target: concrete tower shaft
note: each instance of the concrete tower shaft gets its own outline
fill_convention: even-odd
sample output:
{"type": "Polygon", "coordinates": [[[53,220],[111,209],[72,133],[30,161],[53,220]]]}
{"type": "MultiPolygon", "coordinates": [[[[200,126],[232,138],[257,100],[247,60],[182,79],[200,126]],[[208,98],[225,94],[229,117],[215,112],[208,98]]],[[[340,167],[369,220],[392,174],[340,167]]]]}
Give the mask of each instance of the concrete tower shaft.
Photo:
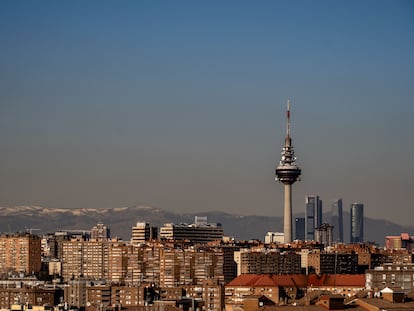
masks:
{"type": "Polygon", "coordinates": [[[287,121],[285,143],[282,150],[280,163],[277,167],[275,172],[276,176],[275,180],[282,182],[284,185],[284,238],[286,244],[292,241],[292,184],[300,180],[301,170],[296,163],[296,159],[293,148],[292,144],[292,140],[290,134],[290,101],[288,101],[287,106],[287,115],[286,113],[287,121]]]}

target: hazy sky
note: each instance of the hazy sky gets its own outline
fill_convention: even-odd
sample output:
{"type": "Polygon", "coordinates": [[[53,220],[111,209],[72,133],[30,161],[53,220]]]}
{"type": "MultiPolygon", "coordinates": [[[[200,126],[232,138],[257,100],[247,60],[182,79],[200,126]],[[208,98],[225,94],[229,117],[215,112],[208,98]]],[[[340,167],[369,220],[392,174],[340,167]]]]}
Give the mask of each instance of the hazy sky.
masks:
{"type": "Polygon", "coordinates": [[[414,214],[414,1],[359,1],[0,1],[0,207],[26,204],[57,208],[106,208],[144,204],[176,212],[220,210],[230,213],[283,216],[283,186],[274,181],[274,170],[278,163],[285,133],[285,108],[288,97],[292,103],[292,134],[297,158],[302,171],[302,181],[293,186],[294,213],[304,212],[305,194],[319,194],[327,211],[335,198],[343,197],[346,212],[352,202],[364,202],[366,217],[385,218],[403,224],[413,224],[414,214]]]}

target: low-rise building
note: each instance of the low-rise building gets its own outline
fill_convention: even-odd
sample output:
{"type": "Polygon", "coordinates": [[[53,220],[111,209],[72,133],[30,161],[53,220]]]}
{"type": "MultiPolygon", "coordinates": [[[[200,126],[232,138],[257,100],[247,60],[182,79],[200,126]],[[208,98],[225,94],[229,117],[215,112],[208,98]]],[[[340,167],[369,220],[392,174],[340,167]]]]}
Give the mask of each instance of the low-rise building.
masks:
{"type": "Polygon", "coordinates": [[[349,297],[355,295],[359,292],[365,289],[365,274],[324,274],[320,276],[314,274],[308,276],[308,292],[317,291],[327,291],[333,294],[338,294],[349,297]]]}
{"type": "Polygon", "coordinates": [[[401,249],[405,249],[411,252],[412,251],[414,250],[414,237],[409,235],[408,233],[401,233],[400,235],[396,236],[386,236],[385,241],[385,246],[387,250],[392,250],[397,249],[395,250],[401,249]]]}
{"type": "Polygon", "coordinates": [[[104,311],[112,309],[111,292],[111,286],[105,284],[101,285],[99,284],[97,285],[91,284],[86,287],[86,306],[85,311],[104,311]]]}
{"type": "Polygon", "coordinates": [[[144,290],[147,284],[143,284],[140,286],[136,286],[114,285],[111,286],[111,306],[118,306],[124,308],[139,306],[144,306],[145,302],[144,290]]]}
{"type": "Polygon", "coordinates": [[[244,297],[254,295],[265,296],[275,303],[279,303],[281,300],[288,299],[294,299],[303,297],[306,292],[307,286],[307,279],[306,275],[300,274],[281,275],[269,274],[242,274],[230,282],[225,287],[225,298],[226,310],[230,310],[243,304],[244,304],[244,297]]]}
{"type": "Polygon", "coordinates": [[[16,282],[17,284],[6,286],[5,287],[1,286],[0,289],[0,309],[10,309],[14,305],[48,305],[53,306],[58,304],[60,300],[60,297],[64,297],[62,291],[58,288],[53,287],[37,286],[22,285],[21,283],[16,282]]]}
{"type": "Polygon", "coordinates": [[[398,264],[394,264],[386,263],[381,266],[366,272],[366,289],[376,292],[380,291],[386,287],[393,288],[399,287],[404,293],[408,293],[414,289],[414,263],[398,264]]]}
{"type": "Polygon", "coordinates": [[[128,261],[127,254],[127,249],[125,243],[115,240],[106,241],[102,240],[90,240],[86,241],[78,238],[63,242],[62,257],[62,277],[66,280],[83,277],[94,279],[104,279],[110,282],[121,282],[126,278],[128,261]]]}
{"type": "Polygon", "coordinates": [[[66,283],[63,288],[64,288],[64,301],[71,307],[75,307],[79,309],[87,307],[86,306],[87,301],[86,294],[86,287],[90,284],[89,280],[84,279],[80,278],[82,279],[68,280],[66,283]]]}
{"type": "Polygon", "coordinates": [[[110,239],[110,230],[106,225],[102,223],[99,223],[93,227],[90,231],[90,238],[91,240],[106,241],[110,239]]]}

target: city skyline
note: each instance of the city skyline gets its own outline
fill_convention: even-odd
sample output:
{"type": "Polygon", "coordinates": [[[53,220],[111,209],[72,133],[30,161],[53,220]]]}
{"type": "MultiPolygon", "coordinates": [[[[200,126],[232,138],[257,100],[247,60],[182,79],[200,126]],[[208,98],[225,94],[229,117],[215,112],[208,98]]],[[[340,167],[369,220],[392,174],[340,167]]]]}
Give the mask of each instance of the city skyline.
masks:
{"type": "Polygon", "coordinates": [[[407,225],[413,216],[411,190],[414,167],[413,117],[414,27],[414,6],[410,1],[284,2],[223,2],[193,3],[185,1],[117,4],[112,2],[60,3],[49,1],[30,3],[3,1],[0,5],[0,42],[4,48],[0,50],[0,141],[2,149],[0,156],[0,206],[37,205],[53,208],[107,208],[138,205],[147,205],[178,212],[219,210],[242,215],[283,216],[283,189],[274,182],[274,170],[280,158],[280,148],[284,141],[286,100],[290,99],[294,108],[292,134],[298,164],[302,170],[302,180],[293,187],[293,215],[305,211],[304,197],[310,193],[318,194],[329,207],[336,198],[343,198],[343,210],[349,212],[351,203],[363,202],[365,217],[380,218],[407,225]]]}

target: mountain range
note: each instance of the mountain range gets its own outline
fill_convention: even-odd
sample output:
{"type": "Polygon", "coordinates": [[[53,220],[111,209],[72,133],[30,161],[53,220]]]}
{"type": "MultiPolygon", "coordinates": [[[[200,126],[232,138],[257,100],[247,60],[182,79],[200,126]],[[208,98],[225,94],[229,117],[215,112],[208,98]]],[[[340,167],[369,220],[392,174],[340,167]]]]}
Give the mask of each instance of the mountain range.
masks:
{"type": "MultiPolygon", "coordinates": [[[[146,221],[152,226],[160,227],[166,223],[193,223],[195,216],[207,216],[208,222],[222,224],[225,235],[231,236],[238,240],[258,239],[263,240],[267,231],[283,231],[283,217],[258,216],[252,215],[247,216],[237,215],[216,211],[189,213],[175,213],[148,206],[137,206],[103,209],[70,209],[50,208],[34,206],[15,206],[13,207],[0,207],[0,232],[6,233],[21,232],[29,230],[36,234],[50,233],[60,230],[78,229],[89,230],[98,223],[104,223],[110,228],[112,237],[119,237],[125,240],[129,240],[131,235],[131,228],[138,222],[146,221]]],[[[374,241],[380,245],[384,244],[385,235],[398,235],[403,232],[414,233],[414,226],[403,226],[387,220],[372,219],[365,217],[365,240],[374,241]]],[[[344,213],[344,232],[345,242],[349,242],[349,213],[344,213]]],[[[330,213],[326,213],[323,220],[329,223],[330,213]]],[[[303,215],[294,215],[294,217],[303,217],[303,215]]]]}

